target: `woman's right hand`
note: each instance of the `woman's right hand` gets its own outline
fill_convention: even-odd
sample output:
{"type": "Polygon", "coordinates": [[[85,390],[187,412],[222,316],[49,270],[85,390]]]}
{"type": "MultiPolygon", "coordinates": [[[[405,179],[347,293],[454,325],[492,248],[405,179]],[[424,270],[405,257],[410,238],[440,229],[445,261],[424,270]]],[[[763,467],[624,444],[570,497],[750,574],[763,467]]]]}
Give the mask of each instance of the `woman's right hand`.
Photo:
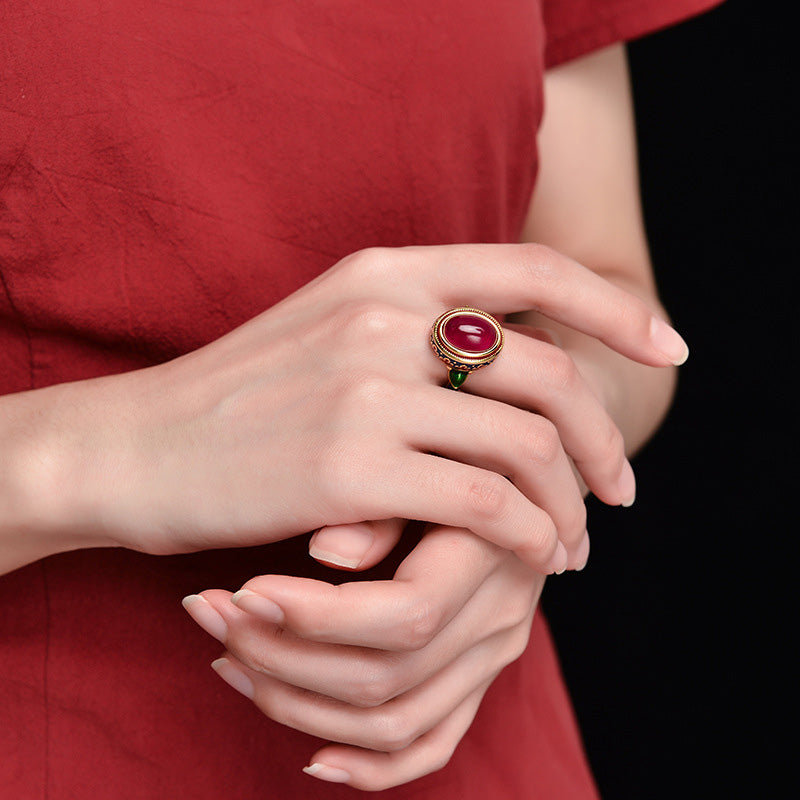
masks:
{"type": "Polygon", "coordinates": [[[585,535],[585,508],[569,459],[573,459],[590,490],[607,503],[623,504],[633,499],[634,481],[619,432],[566,354],[552,345],[511,329],[497,362],[471,376],[460,393],[442,389],[447,370],[429,349],[428,336],[433,319],[452,306],[475,304],[496,315],[532,309],[598,339],[629,358],[657,367],[681,362],[687,350],[680,337],[642,301],[546,247],[527,245],[465,245],[365,250],[348,257],[287,299],[211,344],[168,363],[142,371],[60,387],[58,411],[32,465],[30,491],[58,493],[60,525],[91,532],[92,543],[105,542],[157,554],[263,544],[328,525],[401,517],[465,528],[515,553],[533,568],[546,572],[563,570],[585,535]]]}

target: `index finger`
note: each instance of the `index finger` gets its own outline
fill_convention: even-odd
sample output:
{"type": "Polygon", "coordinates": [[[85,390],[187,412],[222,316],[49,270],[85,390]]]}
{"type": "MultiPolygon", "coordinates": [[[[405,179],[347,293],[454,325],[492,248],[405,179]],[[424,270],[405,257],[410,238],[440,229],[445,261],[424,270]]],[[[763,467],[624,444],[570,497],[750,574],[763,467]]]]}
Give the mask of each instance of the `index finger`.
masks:
{"type": "Polygon", "coordinates": [[[496,315],[533,310],[601,341],[616,351],[636,361],[652,366],[680,365],[688,358],[688,347],[680,335],[637,296],[617,286],[574,260],[543,245],[526,243],[494,245],[479,244],[438,246],[434,248],[411,247],[399,249],[411,257],[410,268],[414,273],[414,280],[425,286],[448,306],[476,306],[496,315]]]}
{"type": "Polygon", "coordinates": [[[258,576],[250,581],[230,599],[243,610],[258,615],[265,598],[283,611],[281,626],[308,640],[370,647],[392,651],[417,650],[427,645],[467,602],[500,562],[505,551],[465,530],[437,527],[426,534],[417,546],[401,564],[392,580],[354,582],[335,585],[309,579],[277,575],[258,576]]]}

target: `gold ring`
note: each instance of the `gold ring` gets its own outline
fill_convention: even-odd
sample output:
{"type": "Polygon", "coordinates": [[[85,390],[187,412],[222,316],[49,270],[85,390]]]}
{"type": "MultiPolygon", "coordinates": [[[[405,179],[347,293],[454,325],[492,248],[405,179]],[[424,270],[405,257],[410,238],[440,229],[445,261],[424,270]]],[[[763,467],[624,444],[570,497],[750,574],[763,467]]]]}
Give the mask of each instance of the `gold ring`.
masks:
{"type": "Polygon", "coordinates": [[[449,310],[438,317],[432,327],[430,335],[431,345],[437,357],[449,367],[449,386],[457,391],[471,372],[491,363],[501,351],[504,341],[503,331],[498,321],[488,313],[474,308],[462,307],[449,310]]]}

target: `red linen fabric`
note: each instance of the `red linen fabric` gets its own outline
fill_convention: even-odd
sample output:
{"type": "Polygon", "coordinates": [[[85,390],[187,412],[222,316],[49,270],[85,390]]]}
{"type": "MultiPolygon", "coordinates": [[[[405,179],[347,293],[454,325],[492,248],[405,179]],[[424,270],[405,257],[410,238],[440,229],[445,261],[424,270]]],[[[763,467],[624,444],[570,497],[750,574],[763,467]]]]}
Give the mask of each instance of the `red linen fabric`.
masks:
{"type": "MultiPolygon", "coordinates": [[[[667,23],[710,4],[710,0],[651,0],[647,2],[546,2],[543,9],[533,0],[267,3],[262,0],[180,1],[39,0],[0,4],[0,394],[128,370],[163,361],[203,345],[269,306],[361,246],[517,240],[534,179],[543,67],[667,23]]],[[[332,578],[332,573],[311,563],[302,538],[268,547],[161,558],[122,551],[96,550],[54,556],[0,578],[0,795],[18,800],[96,798],[348,798],[360,793],[316,781],[300,772],[319,742],[264,718],[208,668],[221,649],[180,608],[181,596],[209,587],[237,588],[252,575],[276,571],[332,578]]],[[[384,794],[393,798],[593,798],[596,794],[546,627],[539,615],[526,654],[502,673],[487,695],[471,729],[445,770],[384,794]]]]}

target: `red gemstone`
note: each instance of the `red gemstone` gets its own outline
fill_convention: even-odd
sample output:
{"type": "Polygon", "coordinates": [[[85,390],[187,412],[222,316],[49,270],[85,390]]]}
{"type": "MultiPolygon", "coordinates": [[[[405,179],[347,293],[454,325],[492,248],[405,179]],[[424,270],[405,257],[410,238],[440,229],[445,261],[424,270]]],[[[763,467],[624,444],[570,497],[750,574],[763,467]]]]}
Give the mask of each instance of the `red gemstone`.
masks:
{"type": "Polygon", "coordinates": [[[466,313],[453,316],[446,321],[442,332],[444,337],[454,348],[471,353],[482,353],[490,350],[498,343],[498,333],[488,321],[477,315],[466,313]]]}

